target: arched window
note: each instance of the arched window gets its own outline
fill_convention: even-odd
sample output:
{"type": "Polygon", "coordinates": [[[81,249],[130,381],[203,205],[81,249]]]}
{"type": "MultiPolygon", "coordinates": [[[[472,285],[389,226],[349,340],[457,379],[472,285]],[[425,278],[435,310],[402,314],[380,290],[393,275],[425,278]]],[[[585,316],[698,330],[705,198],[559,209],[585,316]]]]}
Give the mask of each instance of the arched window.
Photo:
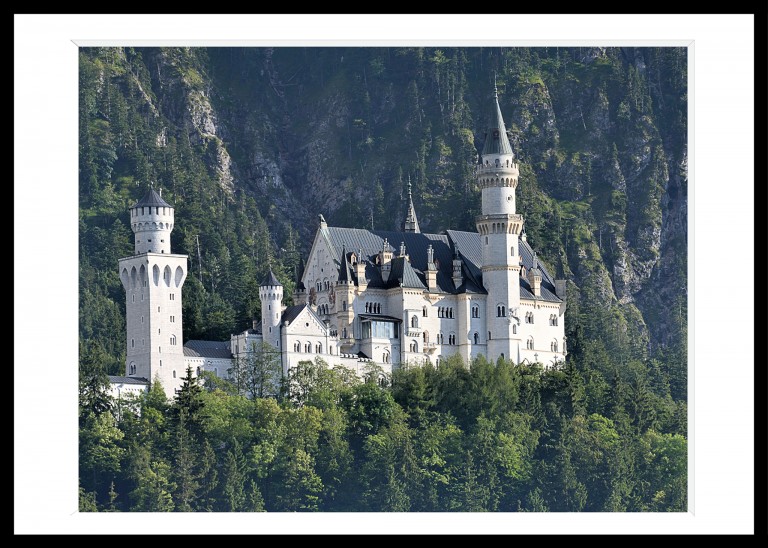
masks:
{"type": "Polygon", "coordinates": [[[172,345],[176,345],[176,337],[175,335],[171,335],[170,340],[170,344],[172,345]]]}
{"type": "Polygon", "coordinates": [[[526,342],[526,348],[529,349],[533,349],[534,347],[534,341],[533,337],[529,337],[526,342]]]}
{"type": "Polygon", "coordinates": [[[441,332],[440,331],[437,335],[437,344],[443,344],[443,333],[441,332]]]}
{"type": "Polygon", "coordinates": [[[347,310],[347,305],[346,301],[343,301],[342,304],[342,310],[345,311],[347,310]]]}
{"type": "Polygon", "coordinates": [[[172,375],[175,380],[176,377],[176,372],[177,371],[173,370],[172,375]]]}
{"type": "Polygon", "coordinates": [[[513,334],[517,334],[517,328],[516,324],[513,324],[512,327],[512,332],[513,334]]]}
{"type": "Polygon", "coordinates": [[[296,341],[294,344],[294,352],[300,352],[301,350],[301,345],[300,341],[296,341]]]}
{"type": "Polygon", "coordinates": [[[322,345],[321,343],[317,343],[315,350],[317,354],[322,354],[322,345]]]}
{"type": "Polygon", "coordinates": [[[500,163],[498,158],[496,159],[495,160],[495,167],[499,167],[500,163]]]}
{"type": "Polygon", "coordinates": [[[491,340],[491,331],[488,331],[488,335],[487,340],[491,340]]]}
{"type": "Polygon", "coordinates": [[[415,314],[411,319],[411,327],[414,328],[418,328],[418,318],[415,314]]]}
{"type": "Polygon", "coordinates": [[[365,313],[368,313],[369,311],[369,303],[365,303],[365,313]]]}
{"type": "Polygon", "coordinates": [[[390,362],[390,354],[388,351],[384,351],[382,358],[382,362],[386,364],[389,364],[390,362]]]}
{"type": "Polygon", "coordinates": [[[345,327],[342,332],[342,338],[347,338],[347,328],[345,327]]]}
{"type": "Polygon", "coordinates": [[[426,306],[423,306],[422,313],[423,317],[428,317],[428,310],[426,306]]]}
{"type": "Polygon", "coordinates": [[[558,344],[557,340],[553,340],[551,343],[551,351],[553,352],[557,352],[558,350],[558,344]]]}
{"type": "Polygon", "coordinates": [[[473,337],[474,341],[474,343],[476,346],[479,342],[479,334],[476,332],[475,332],[473,337]]]}
{"type": "Polygon", "coordinates": [[[500,317],[505,317],[506,315],[506,309],[505,305],[499,304],[501,305],[497,305],[497,316],[500,317]]]}
{"type": "Polygon", "coordinates": [[[199,366],[197,366],[196,369],[196,374],[199,378],[201,370],[199,366]]]}
{"type": "Polygon", "coordinates": [[[479,306],[477,305],[473,305],[471,311],[472,317],[475,318],[479,318],[479,306]]]}
{"type": "Polygon", "coordinates": [[[305,345],[305,353],[311,353],[312,351],[312,346],[310,342],[307,342],[305,345]]]}
{"type": "Polygon", "coordinates": [[[566,345],[566,340],[564,337],[562,345],[562,349],[563,353],[566,353],[567,348],[566,345]]]}
{"type": "Polygon", "coordinates": [[[129,367],[129,375],[137,374],[136,373],[136,364],[132,362],[129,367]]]}
{"type": "Polygon", "coordinates": [[[510,251],[510,255],[514,257],[515,255],[515,253],[514,246],[511,246],[510,251]]]}
{"type": "Polygon", "coordinates": [[[429,335],[428,331],[425,330],[423,333],[423,341],[425,344],[429,342],[429,335]]]}
{"type": "Polygon", "coordinates": [[[450,333],[449,336],[449,345],[455,345],[456,340],[455,335],[454,333],[450,333]]]}

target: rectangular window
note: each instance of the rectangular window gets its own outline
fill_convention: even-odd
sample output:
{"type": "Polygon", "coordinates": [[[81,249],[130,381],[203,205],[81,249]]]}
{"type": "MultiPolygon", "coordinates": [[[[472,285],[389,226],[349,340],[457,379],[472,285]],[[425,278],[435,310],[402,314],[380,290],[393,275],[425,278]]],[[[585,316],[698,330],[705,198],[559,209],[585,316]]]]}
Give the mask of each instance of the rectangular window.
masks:
{"type": "Polygon", "coordinates": [[[175,295],[174,293],[170,293],[169,298],[169,300],[175,300],[175,295]]]}

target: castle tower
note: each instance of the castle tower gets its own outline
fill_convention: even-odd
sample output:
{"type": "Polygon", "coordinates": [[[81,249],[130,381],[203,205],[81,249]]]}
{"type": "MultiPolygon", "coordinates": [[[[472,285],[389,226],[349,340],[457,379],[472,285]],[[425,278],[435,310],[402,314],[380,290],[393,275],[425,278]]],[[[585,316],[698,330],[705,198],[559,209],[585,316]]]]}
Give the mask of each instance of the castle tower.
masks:
{"type": "Polygon", "coordinates": [[[283,288],[282,284],[276,278],[271,268],[260,285],[259,294],[261,305],[262,333],[263,341],[271,345],[276,348],[279,348],[279,327],[282,310],[283,288]]]}
{"type": "Polygon", "coordinates": [[[476,179],[482,193],[481,215],[476,218],[476,226],[481,238],[483,265],[483,283],[488,293],[487,302],[487,351],[489,356],[504,355],[507,359],[517,356],[519,336],[517,332],[517,316],[520,303],[519,260],[518,238],[523,224],[523,216],[516,214],[515,193],[518,182],[519,172],[506,131],[498,100],[498,93],[494,85],[493,107],[480,162],[476,170],[476,179]]]}
{"type": "Polygon", "coordinates": [[[186,375],[182,335],[182,287],[187,274],[187,255],[172,254],[170,237],[174,222],[174,209],[154,189],[150,189],[130,210],[131,227],[135,235],[135,255],[118,260],[120,279],[126,291],[126,314],[127,336],[126,376],[142,377],[152,382],[159,380],[167,396],[171,399],[182,384],[181,378],[186,375]]]}
{"type": "Polygon", "coordinates": [[[337,321],[340,339],[343,347],[349,348],[354,337],[352,324],[354,319],[353,303],[355,296],[354,294],[355,290],[353,277],[347,256],[346,248],[344,245],[340,258],[340,264],[336,284],[334,289],[335,293],[335,297],[337,321]]]}

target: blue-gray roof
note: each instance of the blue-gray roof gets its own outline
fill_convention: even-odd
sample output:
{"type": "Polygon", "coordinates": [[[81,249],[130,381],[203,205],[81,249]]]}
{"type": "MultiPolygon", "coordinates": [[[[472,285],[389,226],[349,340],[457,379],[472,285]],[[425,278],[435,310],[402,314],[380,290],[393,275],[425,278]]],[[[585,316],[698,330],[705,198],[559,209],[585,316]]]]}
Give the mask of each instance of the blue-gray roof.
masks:
{"type": "MultiPolygon", "coordinates": [[[[369,288],[387,288],[399,286],[402,280],[405,287],[427,288],[424,273],[427,268],[427,247],[432,244],[437,268],[436,280],[438,291],[449,293],[462,293],[466,292],[485,293],[482,276],[482,247],[480,234],[473,232],[449,230],[444,234],[437,234],[383,231],[335,227],[326,227],[326,233],[338,258],[345,249],[361,250],[369,288]],[[393,258],[392,269],[388,282],[384,283],[381,277],[380,266],[375,263],[376,257],[381,250],[385,239],[389,242],[404,242],[410,262],[398,257],[393,258]],[[458,289],[454,287],[452,279],[452,261],[457,250],[461,258],[464,281],[458,289]]],[[[541,289],[539,299],[556,302],[562,301],[555,294],[554,279],[539,261],[538,267],[542,274],[541,289]]],[[[526,241],[519,240],[520,253],[526,270],[533,267],[533,251],[526,241]]],[[[521,299],[534,299],[526,278],[520,277],[521,299]]],[[[341,266],[337,259],[336,266],[341,266]]]]}
{"type": "Polygon", "coordinates": [[[396,257],[392,259],[391,272],[387,284],[388,287],[393,287],[400,286],[408,288],[427,289],[426,283],[420,277],[416,272],[409,261],[404,257],[396,257]]]}
{"type": "Polygon", "coordinates": [[[494,103],[490,121],[485,134],[485,141],[482,153],[483,155],[490,154],[513,154],[512,148],[507,135],[505,126],[498,100],[497,92],[494,92],[494,103]]]}
{"type": "Polygon", "coordinates": [[[173,207],[165,201],[153,188],[150,188],[144,196],[135,204],[132,208],[150,206],[173,207]]]}
{"type": "Polygon", "coordinates": [[[193,340],[189,340],[184,346],[183,350],[184,356],[190,357],[213,358],[221,358],[228,359],[232,358],[230,343],[217,341],[193,340]]]}
{"type": "Polygon", "coordinates": [[[148,385],[149,381],[143,377],[114,376],[108,376],[109,382],[112,384],[127,384],[144,385],[148,385]]]}
{"type": "Polygon", "coordinates": [[[283,286],[276,277],[270,267],[269,271],[263,280],[260,285],[261,287],[268,286],[283,286]]]}

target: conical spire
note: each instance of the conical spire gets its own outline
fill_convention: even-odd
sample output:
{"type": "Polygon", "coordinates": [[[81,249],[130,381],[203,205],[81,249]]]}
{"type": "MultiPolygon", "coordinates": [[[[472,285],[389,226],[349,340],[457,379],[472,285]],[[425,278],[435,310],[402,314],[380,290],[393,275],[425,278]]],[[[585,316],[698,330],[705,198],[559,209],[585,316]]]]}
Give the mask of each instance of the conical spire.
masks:
{"type": "Polygon", "coordinates": [[[486,131],[484,147],[482,153],[483,155],[496,154],[513,154],[512,148],[507,135],[505,126],[498,100],[498,91],[494,80],[494,92],[493,96],[494,102],[491,118],[489,125],[486,131]]]}
{"type": "Polygon", "coordinates": [[[345,246],[343,246],[342,253],[340,263],[338,279],[338,283],[347,283],[352,281],[352,276],[350,271],[350,267],[347,259],[347,255],[345,246]]]}
{"type": "Polygon", "coordinates": [[[132,207],[134,208],[139,207],[148,206],[173,207],[164,200],[158,192],[153,189],[155,188],[150,188],[140,200],[135,203],[132,207]]]}
{"type": "Polygon", "coordinates": [[[420,233],[420,230],[413,203],[412,199],[411,186],[410,176],[409,174],[408,183],[408,198],[409,204],[406,218],[404,222],[403,229],[404,232],[409,232],[420,233]]]}
{"type": "Polygon", "coordinates": [[[300,261],[297,266],[296,271],[295,288],[298,290],[304,290],[306,289],[304,284],[302,278],[305,268],[305,263],[302,256],[300,257],[300,261]]]}
{"type": "Polygon", "coordinates": [[[283,286],[277,279],[270,266],[268,273],[260,285],[261,287],[268,286],[283,286]]]}

